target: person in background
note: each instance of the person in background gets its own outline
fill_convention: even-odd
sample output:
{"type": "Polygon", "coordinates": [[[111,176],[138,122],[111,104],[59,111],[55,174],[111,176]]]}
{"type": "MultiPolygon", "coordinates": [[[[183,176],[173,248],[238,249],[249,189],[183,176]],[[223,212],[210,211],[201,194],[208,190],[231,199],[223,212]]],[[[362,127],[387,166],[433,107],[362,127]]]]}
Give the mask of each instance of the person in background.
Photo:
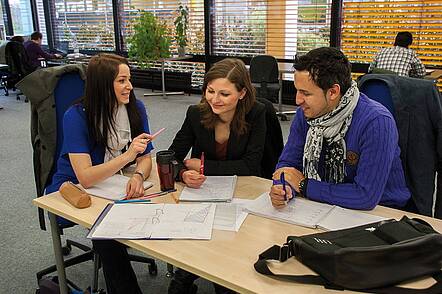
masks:
{"type": "Polygon", "coordinates": [[[423,78],[426,73],[425,68],[421,61],[417,56],[414,50],[413,50],[408,47],[412,44],[413,38],[411,32],[399,32],[396,37],[393,47],[385,48],[376,54],[374,61],[370,64],[368,72],[370,73],[376,69],[385,70],[397,73],[400,76],[423,78]]]}
{"type": "Polygon", "coordinates": [[[279,159],[273,178],[274,182],[269,194],[274,207],[279,208],[284,207],[288,200],[299,194],[308,199],[354,209],[370,210],[379,204],[397,208],[404,207],[411,196],[407,187],[401,162],[397,128],[391,113],[382,105],[359,92],[356,83],[351,78],[351,66],[345,55],[335,48],[324,47],[310,51],[295,62],[294,82],[296,90],[296,103],[299,107],[292,123],[288,140],[279,159]],[[286,181],[285,190],[281,176],[284,171],[286,181]]]}
{"type": "Polygon", "coordinates": [[[42,66],[41,65],[40,60],[43,59],[48,60],[46,59],[51,59],[62,58],[62,56],[58,54],[51,54],[46,52],[41,48],[42,38],[43,37],[41,33],[37,31],[31,34],[31,39],[25,42],[24,45],[26,51],[29,58],[29,61],[32,67],[35,69],[42,66]]]}
{"type": "MultiPolygon", "coordinates": [[[[248,71],[242,61],[238,59],[227,58],[214,64],[205,75],[203,86],[203,97],[198,105],[189,106],[183,125],[176,135],[169,149],[175,151],[176,158],[181,164],[179,178],[189,187],[198,188],[204,183],[205,176],[220,175],[261,176],[261,160],[263,156],[266,132],[265,106],[256,101],[255,94],[248,71]],[[204,151],[204,174],[200,174],[201,160],[201,155],[204,151]],[[183,160],[191,149],[190,159],[183,160]]],[[[198,287],[193,283],[199,276],[178,268],[168,288],[168,294],[189,293],[196,293],[198,287]]],[[[214,283],[216,294],[234,292],[214,283]]]]}
{"type": "MultiPolygon", "coordinates": [[[[128,63],[125,58],[112,54],[98,54],[91,58],[88,65],[85,94],[82,100],[68,109],[64,116],[63,123],[64,135],[63,144],[51,184],[46,188],[46,193],[56,192],[65,181],[78,183],[87,188],[114,175],[123,169],[127,165],[135,161],[136,165],[134,174],[128,179],[126,190],[127,198],[138,197],[144,195],[143,181],[150,175],[152,163],[150,152],[153,148],[150,142],[149,127],[146,111],[143,103],[135,98],[130,80],[130,71],[128,63]]],[[[108,294],[123,293],[141,293],[133,270],[130,263],[125,245],[114,240],[94,240],[92,245],[101,258],[108,294]]]]}

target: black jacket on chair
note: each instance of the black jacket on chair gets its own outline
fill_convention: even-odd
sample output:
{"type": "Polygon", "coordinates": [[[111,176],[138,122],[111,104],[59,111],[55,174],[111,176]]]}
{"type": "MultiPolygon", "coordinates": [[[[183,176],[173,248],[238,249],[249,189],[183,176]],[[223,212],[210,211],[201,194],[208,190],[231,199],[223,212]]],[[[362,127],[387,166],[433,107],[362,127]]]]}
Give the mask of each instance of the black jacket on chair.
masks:
{"type": "Polygon", "coordinates": [[[11,41],[6,44],[5,51],[5,59],[8,66],[8,70],[10,74],[10,77],[8,77],[8,87],[14,87],[16,82],[20,81],[24,77],[30,73],[34,70],[30,65],[28,56],[24,47],[22,43],[13,41],[11,41]]]}
{"type": "Polygon", "coordinates": [[[437,188],[435,216],[442,219],[442,188],[442,180],[440,175],[442,164],[442,110],[440,94],[432,81],[391,75],[369,74],[361,78],[358,85],[362,86],[366,82],[373,79],[378,79],[383,81],[388,85],[394,105],[395,117],[399,135],[399,144],[401,151],[401,159],[408,187],[412,195],[413,200],[420,214],[432,216],[433,197],[435,189],[435,173],[439,173],[437,188]]]}
{"type": "Polygon", "coordinates": [[[238,137],[232,129],[231,131],[227,148],[226,160],[221,161],[216,159],[215,144],[215,131],[207,129],[201,124],[201,119],[200,112],[197,105],[190,106],[187,111],[185,120],[181,128],[176,135],[169,149],[175,151],[175,156],[180,165],[180,171],[184,166],[183,161],[191,148],[191,158],[199,158],[202,152],[205,152],[205,158],[204,169],[206,175],[248,175],[261,176],[261,160],[263,155],[266,132],[265,107],[257,101],[250,111],[246,115],[246,120],[249,124],[250,128],[247,134],[238,137]]]}

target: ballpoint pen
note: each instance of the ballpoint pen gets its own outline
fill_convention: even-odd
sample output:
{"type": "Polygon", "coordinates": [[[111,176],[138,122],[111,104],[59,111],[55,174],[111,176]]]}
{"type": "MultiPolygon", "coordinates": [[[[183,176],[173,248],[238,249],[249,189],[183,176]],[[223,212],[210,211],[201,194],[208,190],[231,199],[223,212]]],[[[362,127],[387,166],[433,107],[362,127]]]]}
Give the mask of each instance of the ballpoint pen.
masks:
{"type": "Polygon", "coordinates": [[[173,189],[169,190],[158,192],[153,193],[142,196],[136,199],[141,199],[139,200],[145,199],[149,199],[157,197],[167,195],[165,194],[171,193],[176,191],[176,189],[173,189]]]}
{"type": "Polygon", "coordinates": [[[284,201],[288,202],[287,201],[287,193],[286,186],[285,175],[283,171],[280,175],[280,180],[283,186],[284,194],[284,201]]]}
{"type": "Polygon", "coordinates": [[[204,175],[204,160],[205,160],[204,156],[204,152],[202,152],[200,160],[201,164],[200,162],[200,174],[203,175],[204,175]]]}
{"type": "Polygon", "coordinates": [[[128,199],[124,200],[117,200],[114,202],[115,204],[130,203],[149,203],[152,201],[149,199],[128,199]]]}

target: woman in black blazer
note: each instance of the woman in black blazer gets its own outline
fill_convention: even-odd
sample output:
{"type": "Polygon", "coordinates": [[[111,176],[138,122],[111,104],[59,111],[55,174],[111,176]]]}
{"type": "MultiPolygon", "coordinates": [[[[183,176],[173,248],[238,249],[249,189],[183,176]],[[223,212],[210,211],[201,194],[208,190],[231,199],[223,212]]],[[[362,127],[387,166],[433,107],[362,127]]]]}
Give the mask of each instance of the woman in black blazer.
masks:
{"type": "Polygon", "coordinates": [[[261,162],[263,154],[266,133],[265,106],[256,101],[254,88],[251,84],[249,73],[242,60],[228,58],[214,64],[205,76],[203,87],[203,97],[198,105],[189,106],[183,125],[176,135],[169,149],[175,151],[175,155],[180,164],[179,178],[188,186],[196,188],[200,187],[205,179],[205,175],[249,175],[261,176],[261,162]],[[204,151],[204,175],[200,175],[201,155],[204,151]],[[190,159],[184,160],[190,149],[192,150],[190,159]]]}
{"type": "MultiPolygon", "coordinates": [[[[203,87],[203,97],[198,105],[193,105],[188,108],[185,120],[169,149],[175,151],[175,156],[180,165],[179,179],[191,188],[199,188],[204,181],[206,175],[226,175],[261,176],[261,164],[264,148],[266,133],[265,106],[256,101],[255,94],[248,71],[241,60],[228,58],[214,64],[205,76],[203,87]],[[200,174],[201,155],[204,151],[204,174],[200,174]],[[184,160],[190,149],[192,149],[191,158],[184,160]]],[[[196,293],[197,288],[194,281],[199,277],[181,269],[177,269],[168,289],[169,294],[180,293],[196,293]]],[[[214,284],[216,293],[235,293],[219,285],[214,284]]]]}

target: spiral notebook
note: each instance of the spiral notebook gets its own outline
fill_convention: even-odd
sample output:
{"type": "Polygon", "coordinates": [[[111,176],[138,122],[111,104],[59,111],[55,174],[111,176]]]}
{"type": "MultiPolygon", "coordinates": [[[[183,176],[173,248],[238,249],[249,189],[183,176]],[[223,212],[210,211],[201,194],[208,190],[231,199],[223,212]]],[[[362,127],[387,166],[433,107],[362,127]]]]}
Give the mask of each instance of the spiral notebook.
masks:
{"type": "Polygon", "coordinates": [[[366,213],[361,211],[348,209],[333,205],[313,201],[302,198],[296,198],[290,201],[287,206],[281,209],[277,209],[273,207],[268,193],[264,193],[254,200],[247,206],[247,210],[251,213],[260,216],[297,225],[313,228],[320,228],[328,231],[348,228],[386,220],[387,218],[366,213]]]}

